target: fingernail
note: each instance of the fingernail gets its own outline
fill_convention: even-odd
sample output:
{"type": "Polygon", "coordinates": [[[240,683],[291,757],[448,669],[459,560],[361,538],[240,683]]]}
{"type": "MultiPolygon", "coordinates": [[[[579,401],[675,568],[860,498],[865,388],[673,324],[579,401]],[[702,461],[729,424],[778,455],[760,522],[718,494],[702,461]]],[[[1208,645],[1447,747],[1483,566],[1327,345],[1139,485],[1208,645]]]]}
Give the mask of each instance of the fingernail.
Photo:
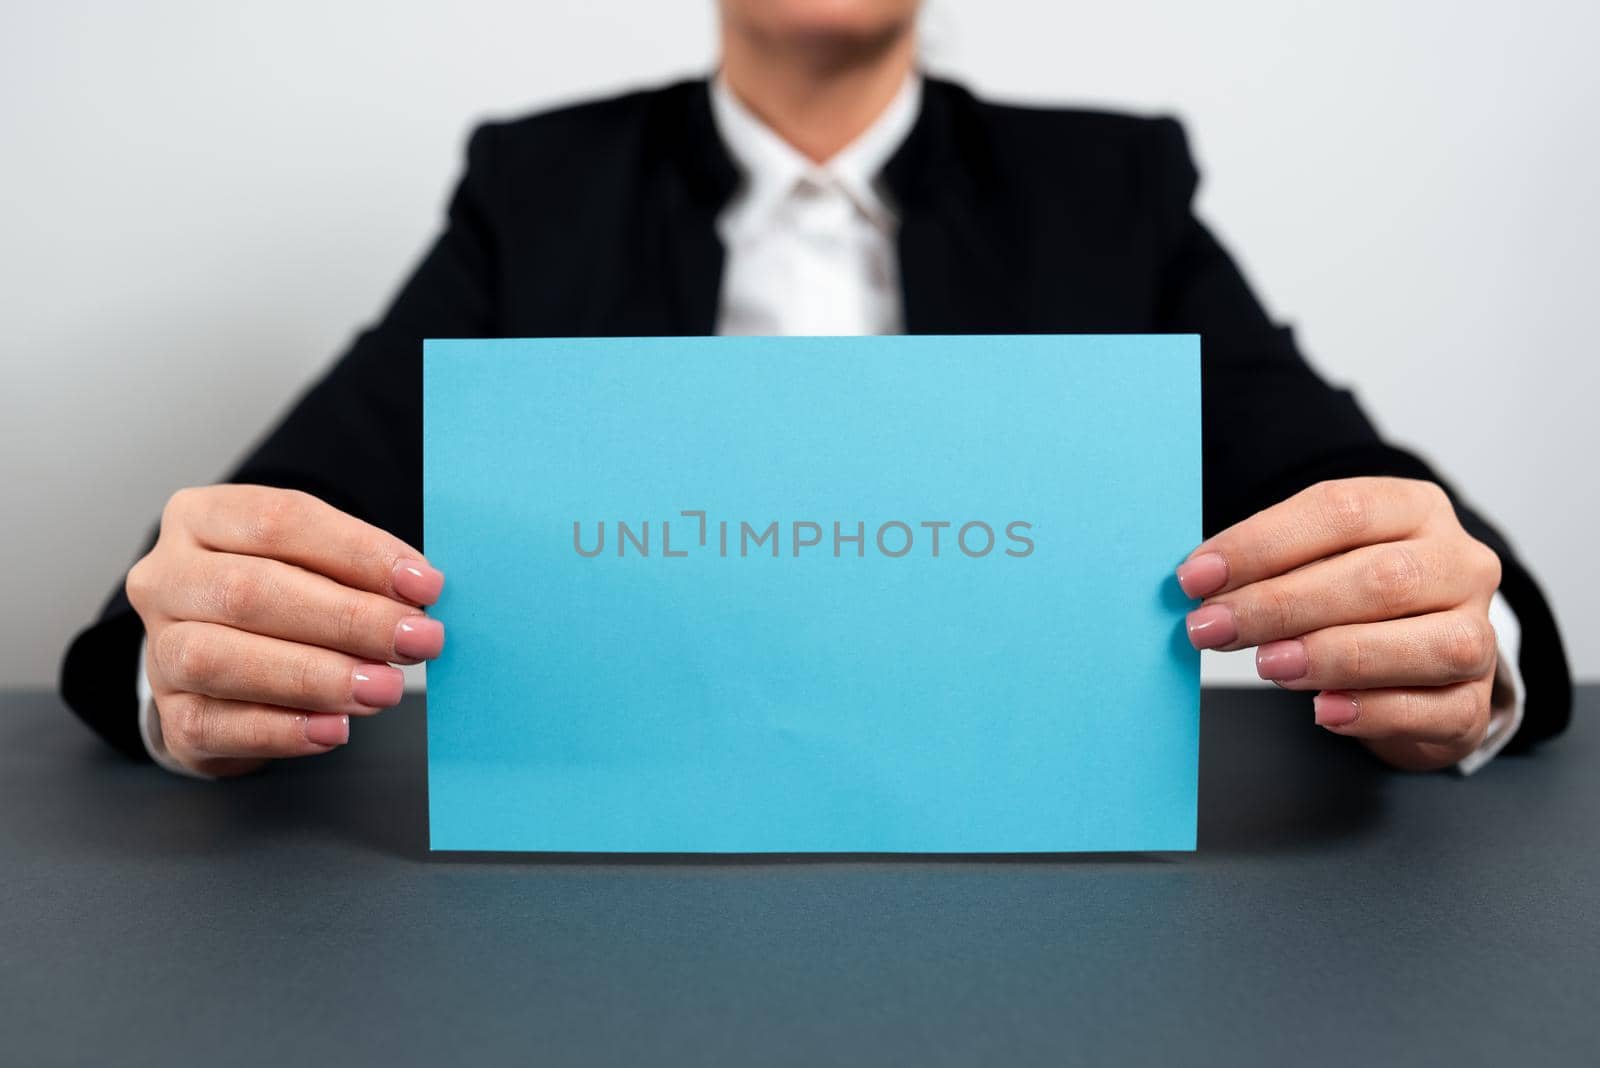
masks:
{"type": "Polygon", "coordinates": [[[304,734],[307,741],[324,746],[336,746],[346,744],[349,738],[349,715],[308,714],[304,721],[304,734]]]}
{"type": "Polygon", "coordinates": [[[1222,589],[1228,579],[1228,565],[1223,556],[1215,552],[1208,552],[1199,555],[1179,565],[1176,572],[1178,581],[1185,594],[1191,598],[1200,599],[1211,595],[1222,589]]]}
{"type": "Polygon", "coordinates": [[[1237,638],[1237,628],[1231,607],[1219,604],[1202,607],[1186,615],[1186,623],[1189,639],[1196,649],[1213,649],[1230,643],[1237,638]]]}
{"type": "Polygon", "coordinates": [[[428,660],[437,657],[442,649],[444,641],[444,629],[441,622],[421,615],[403,618],[396,626],[394,637],[394,649],[399,656],[417,660],[428,660]]]}
{"type": "Polygon", "coordinates": [[[1256,655],[1256,667],[1260,678],[1272,681],[1289,681],[1303,677],[1309,669],[1308,656],[1303,642],[1299,638],[1265,643],[1258,648],[1256,655]]]}
{"type": "Polygon", "coordinates": [[[352,695],[357,702],[371,708],[386,708],[398,703],[403,693],[403,674],[399,669],[388,665],[361,664],[356,667],[353,674],[352,695]]]}
{"type": "Polygon", "coordinates": [[[1359,700],[1352,694],[1334,691],[1326,691],[1317,695],[1314,699],[1314,711],[1316,724],[1326,727],[1345,727],[1356,721],[1360,713],[1359,700]]]}
{"type": "Polygon", "coordinates": [[[415,559],[400,559],[392,571],[392,584],[395,591],[400,597],[419,605],[430,605],[438,600],[444,580],[443,574],[424,561],[415,559]]]}

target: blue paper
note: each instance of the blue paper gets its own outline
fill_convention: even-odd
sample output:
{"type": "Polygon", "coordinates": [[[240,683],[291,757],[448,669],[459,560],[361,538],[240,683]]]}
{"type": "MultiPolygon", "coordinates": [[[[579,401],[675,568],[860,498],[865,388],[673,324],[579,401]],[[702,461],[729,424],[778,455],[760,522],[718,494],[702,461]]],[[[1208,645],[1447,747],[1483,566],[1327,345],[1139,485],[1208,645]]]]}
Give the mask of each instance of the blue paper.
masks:
{"type": "Polygon", "coordinates": [[[433,849],[610,852],[1032,852],[1193,849],[1196,823],[1199,659],[1182,635],[1185,602],[1171,574],[1201,536],[1200,345],[1196,336],[962,337],[429,340],[424,347],[424,549],[448,579],[434,614],[446,624],[447,647],[428,669],[429,794],[433,849]]]}

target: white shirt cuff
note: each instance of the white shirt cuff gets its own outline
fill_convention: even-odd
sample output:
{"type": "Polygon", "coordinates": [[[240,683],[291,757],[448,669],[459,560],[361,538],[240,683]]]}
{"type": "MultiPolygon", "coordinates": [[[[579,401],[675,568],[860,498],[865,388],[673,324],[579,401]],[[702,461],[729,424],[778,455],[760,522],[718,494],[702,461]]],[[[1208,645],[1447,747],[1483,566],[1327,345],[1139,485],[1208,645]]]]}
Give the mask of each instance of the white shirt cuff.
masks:
{"type": "Polygon", "coordinates": [[[1518,663],[1521,649],[1521,628],[1517,617],[1501,594],[1496,591],[1489,609],[1489,619],[1496,635],[1499,653],[1493,689],[1489,728],[1481,745],[1457,763],[1456,770],[1463,776],[1472,775],[1493,759],[1515,735],[1523,720],[1525,691],[1518,663]]]}
{"type": "Polygon", "coordinates": [[[171,755],[164,744],[160,721],[145,664],[147,640],[141,638],[136,684],[139,732],[146,751],[155,763],[166,770],[191,778],[204,779],[213,778],[178,763],[171,755]]]}

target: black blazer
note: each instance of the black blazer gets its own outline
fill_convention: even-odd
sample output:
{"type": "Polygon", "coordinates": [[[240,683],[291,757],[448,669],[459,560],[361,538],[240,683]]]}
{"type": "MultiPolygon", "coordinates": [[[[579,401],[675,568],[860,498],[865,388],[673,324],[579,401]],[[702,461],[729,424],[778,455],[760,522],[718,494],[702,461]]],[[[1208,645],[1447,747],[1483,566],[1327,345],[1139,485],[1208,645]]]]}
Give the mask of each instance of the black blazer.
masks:
{"type": "MultiPolygon", "coordinates": [[[[906,327],[909,333],[1185,332],[1203,336],[1204,529],[1212,533],[1316,481],[1359,474],[1439,479],[1422,460],[1383,442],[1349,393],[1328,387],[1307,365],[1288,330],[1271,323],[1230,258],[1190,211],[1198,177],[1177,122],[1082,111],[1012,107],[983,102],[955,84],[929,79],[915,126],[882,175],[902,215],[898,239],[906,327]]],[[[365,332],[233,474],[231,480],[304,489],[415,544],[421,543],[420,363],[424,337],[713,334],[723,256],[713,221],[741,180],[711,122],[707,84],[696,80],[481,127],[471,136],[466,172],[450,205],[447,227],[379,322],[365,332]]],[[[120,591],[67,651],[61,693],[80,717],[120,750],[142,758],[133,685],[142,626],[120,591]]],[[[1503,558],[1503,592],[1522,623],[1526,717],[1515,743],[1522,747],[1562,730],[1570,714],[1571,680],[1551,610],[1503,536],[1458,501],[1462,522],[1503,558]]]]}

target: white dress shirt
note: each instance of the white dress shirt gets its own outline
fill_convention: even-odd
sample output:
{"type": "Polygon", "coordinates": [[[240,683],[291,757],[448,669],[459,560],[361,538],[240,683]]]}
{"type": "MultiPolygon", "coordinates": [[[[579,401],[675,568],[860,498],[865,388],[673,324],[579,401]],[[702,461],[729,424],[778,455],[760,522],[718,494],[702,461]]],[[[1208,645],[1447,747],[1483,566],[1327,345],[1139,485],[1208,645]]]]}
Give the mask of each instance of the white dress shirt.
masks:
{"type": "Polygon", "coordinates": [[[711,103],[716,129],[745,178],[716,223],[726,255],[717,326],[721,335],[878,335],[904,331],[896,251],[897,217],[877,177],[914,125],[920,106],[922,80],[914,75],[905,84],[873,125],[824,164],[813,164],[748,110],[719,76],[711,87],[711,103]]]}
{"type": "MultiPolygon", "coordinates": [[[[870,128],[822,165],[814,163],[782,139],[740,101],[720,76],[711,85],[711,107],[717,131],[744,177],[740,187],[716,222],[726,255],[716,332],[723,335],[869,335],[901,333],[904,326],[896,246],[898,215],[878,176],[912,128],[920,108],[922,82],[913,74],[870,128]]],[[[1457,765],[1464,775],[1477,770],[1503,748],[1521,723],[1523,687],[1516,661],[1520,648],[1520,627],[1505,600],[1497,592],[1490,613],[1501,650],[1495,714],[1483,745],[1457,765]]],[[[184,772],[164,749],[141,651],[138,679],[141,735],[151,756],[165,768],[184,772]]]]}

